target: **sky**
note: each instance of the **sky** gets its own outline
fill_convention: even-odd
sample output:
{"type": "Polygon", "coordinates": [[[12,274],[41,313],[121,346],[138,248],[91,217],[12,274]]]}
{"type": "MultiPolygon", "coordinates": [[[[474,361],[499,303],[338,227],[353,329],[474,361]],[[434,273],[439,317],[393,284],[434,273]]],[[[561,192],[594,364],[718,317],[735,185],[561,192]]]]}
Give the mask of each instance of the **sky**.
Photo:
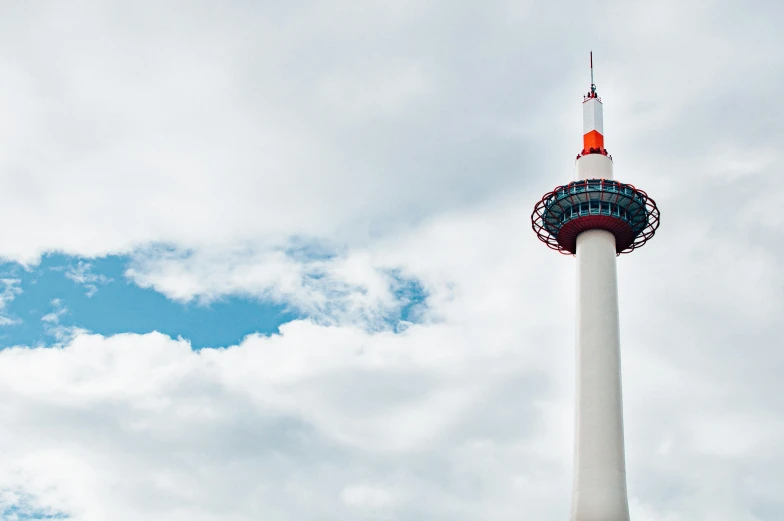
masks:
{"type": "Polygon", "coordinates": [[[543,247],[530,228],[530,213],[542,194],[571,180],[581,143],[581,96],[589,88],[588,52],[593,49],[598,91],[603,98],[605,141],[618,179],[644,189],[661,208],[661,227],[648,246],[618,258],[626,455],[631,516],[636,521],[778,521],[784,517],[784,396],[781,318],[784,314],[784,257],[783,162],[784,7],[772,2],[707,1],[601,2],[454,1],[130,2],[3,2],[0,10],[0,520],[317,521],[563,520],[569,516],[573,437],[575,261],[543,247]]]}

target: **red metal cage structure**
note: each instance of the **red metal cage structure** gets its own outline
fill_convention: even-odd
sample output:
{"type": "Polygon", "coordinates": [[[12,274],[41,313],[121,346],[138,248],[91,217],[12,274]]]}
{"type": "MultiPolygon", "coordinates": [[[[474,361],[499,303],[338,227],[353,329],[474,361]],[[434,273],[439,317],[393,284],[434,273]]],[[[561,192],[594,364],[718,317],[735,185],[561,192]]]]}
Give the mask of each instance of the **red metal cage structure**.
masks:
{"type": "Polygon", "coordinates": [[[539,239],[549,247],[563,254],[572,255],[576,253],[576,239],[581,232],[592,229],[600,229],[608,231],[616,237],[616,254],[628,253],[645,244],[654,234],[659,225],[660,217],[655,201],[644,192],[631,185],[605,179],[587,179],[560,186],[548,193],[537,203],[531,216],[533,229],[539,239]]]}

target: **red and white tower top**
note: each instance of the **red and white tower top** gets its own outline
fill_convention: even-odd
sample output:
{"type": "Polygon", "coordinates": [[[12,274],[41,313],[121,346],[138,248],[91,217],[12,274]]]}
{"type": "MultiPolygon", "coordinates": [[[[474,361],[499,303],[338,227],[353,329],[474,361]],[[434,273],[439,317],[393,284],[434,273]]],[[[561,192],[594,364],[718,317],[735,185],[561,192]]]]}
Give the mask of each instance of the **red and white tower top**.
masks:
{"type": "Polygon", "coordinates": [[[591,82],[591,87],[589,92],[584,96],[583,107],[583,149],[582,154],[590,153],[597,150],[606,155],[606,151],[604,147],[604,138],[603,121],[602,102],[596,91],[596,86],[594,82],[594,75],[592,57],[592,51],[590,58],[591,82]]]}

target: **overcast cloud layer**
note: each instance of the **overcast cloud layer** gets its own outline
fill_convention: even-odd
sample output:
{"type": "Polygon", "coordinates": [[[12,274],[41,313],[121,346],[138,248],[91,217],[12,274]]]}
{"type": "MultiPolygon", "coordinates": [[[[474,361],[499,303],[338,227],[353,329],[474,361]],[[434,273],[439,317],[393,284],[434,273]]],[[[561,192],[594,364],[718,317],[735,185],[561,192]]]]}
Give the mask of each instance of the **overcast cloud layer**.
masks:
{"type": "MultiPolygon", "coordinates": [[[[570,180],[580,141],[580,95],[588,87],[587,50],[595,50],[599,91],[605,102],[605,129],[617,178],[645,189],[660,205],[663,226],[649,246],[619,260],[628,479],[634,521],[772,521],[784,518],[784,440],[781,321],[784,311],[782,182],[784,49],[780,7],[726,2],[612,2],[539,5],[528,2],[398,2],[220,3],[90,2],[4,5],[0,13],[0,256],[29,265],[55,250],[83,258],[127,253],[127,280],[180,302],[203,303],[240,295],[287,306],[306,318],[282,325],[279,335],[246,337],[239,345],[194,351],[186,341],[157,334],[104,336],[65,330],[57,346],[0,350],[0,514],[5,519],[139,520],[560,520],[568,517],[571,475],[574,307],[574,262],[541,246],[530,230],[529,212],[542,193],[570,180]]],[[[1,308],[18,293],[13,281],[5,281],[1,308]]]]}

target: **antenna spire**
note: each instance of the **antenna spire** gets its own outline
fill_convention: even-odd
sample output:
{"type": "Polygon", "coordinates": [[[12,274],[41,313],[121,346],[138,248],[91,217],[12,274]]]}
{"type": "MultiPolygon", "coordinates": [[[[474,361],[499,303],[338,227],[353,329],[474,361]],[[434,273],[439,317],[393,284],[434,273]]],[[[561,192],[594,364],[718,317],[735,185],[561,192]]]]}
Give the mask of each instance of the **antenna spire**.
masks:
{"type": "Polygon", "coordinates": [[[596,90],[596,86],[594,82],[594,72],[593,68],[592,51],[590,53],[590,62],[591,82],[591,93],[595,95],[596,90]]]}

